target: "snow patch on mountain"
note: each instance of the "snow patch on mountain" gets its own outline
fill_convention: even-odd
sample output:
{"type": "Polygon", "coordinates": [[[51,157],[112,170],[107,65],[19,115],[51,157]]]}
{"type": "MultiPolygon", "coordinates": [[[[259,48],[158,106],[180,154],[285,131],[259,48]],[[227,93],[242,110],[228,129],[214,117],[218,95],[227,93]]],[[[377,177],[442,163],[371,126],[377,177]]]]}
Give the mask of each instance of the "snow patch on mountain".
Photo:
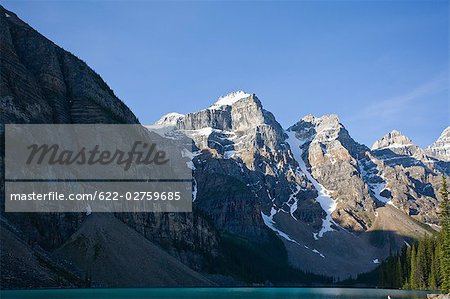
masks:
{"type": "MultiPolygon", "coordinates": [[[[194,163],[193,164],[193,159],[197,156],[201,154],[201,153],[200,149],[199,151],[192,152],[186,149],[183,149],[182,153],[182,157],[189,158],[189,159],[186,163],[188,168],[189,168],[193,171],[196,169],[194,163]]],[[[193,202],[196,200],[198,191],[197,182],[193,176],[192,192],[192,196],[193,202]]]]}
{"type": "Polygon", "coordinates": [[[204,128],[203,128],[195,130],[185,130],[184,132],[189,136],[202,136],[209,137],[209,135],[211,135],[214,130],[219,131],[221,130],[214,129],[211,127],[206,127],[204,128]]]}
{"type": "Polygon", "coordinates": [[[225,151],[223,155],[223,158],[226,159],[230,159],[232,158],[237,154],[235,150],[228,150],[230,151],[225,151]]]}
{"type": "Polygon", "coordinates": [[[237,102],[238,101],[247,98],[251,96],[252,95],[243,91],[235,91],[219,98],[213,105],[208,108],[209,109],[219,109],[224,106],[230,106],[237,102]]]}
{"type": "Polygon", "coordinates": [[[437,141],[432,144],[426,149],[426,153],[433,157],[442,161],[450,162],[450,126],[445,129],[437,140],[437,141]]]}
{"type": "MultiPolygon", "coordinates": [[[[264,224],[273,231],[279,236],[283,238],[300,246],[301,246],[301,244],[292,238],[286,233],[282,231],[276,227],[276,224],[273,218],[277,213],[277,211],[273,206],[272,208],[269,216],[264,214],[262,211],[261,214],[264,224]]],[[[310,250],[314,253],[318,255],[322,258],[326,258],[324,257],[326,256],[316,249],[310,249],[307,245],[303,245],[303,248],[310,250]]]]}
{"type": "Polygon", "coordinates": [[[174,140],[179,140],[183,138],[184,136],[185,135],[177,130],[175,125],[176,123],[173,119],[171,120],[167,119],[167,120],[166,124],[164,121],[164,117],[163,117],[155,123],[151,125],[144,125],[144,127],[148,130],[161,136],[162,137],[174,140]]]}
{"type": "Polygon", "coordinates": [[[178,120],[183,118],[186,116],[184,115],[176,112],[172,112],[162,116],[155,124],[158,125],[171,125],[175,126],[178,120]]]}
{"type": "Polygon", "coordinates": [[[198,188],[197,185],[197,180],[196,182],[195,178],[193,178],[193,184],[192,199],[194,203],[197,197],[198,188]]]}
{"type": "Polygon", "coordinates": [[[317,254],[321,256],[319,257],[325,258],[325,256],[320,252],[316,249],[314,249],[311,251],[317,254]]]}
{"type": "Polygon", "coordinates": [[[298,245],[300,245],[296,240],[292,239],[289,235],[282,231],[277,228],[276,228],[274,219],[273,218],[277,212],[275,209],[275,208],[272,207],[271,211],[269,216],[265,215],[261,210],[261,215],[263,219],[265,225],[268,227],[278,235],[283,238],[298,245]]]}
{"type": "Polygon", "coordinates": [[[297,219],[294,215],[294,213],[297,209],[298,200],[296,196],[301,191],[301,187],[297,184],[296,189],[290,196],[289,199],[287,203],[290,208],[290,213],[291,217],[295,220],[297,220],[297,219]]]}
{"type": "Polygon", "coordinates": [[[201,154],[201,150],[193,152],[186,149],[183,149],[181,153],[182,157],[186,158],[190,158],[189,159],[186,163],[189,169],[195,170],[195,164],[194,166],[192,159],[201,154]]]}
{"type": "Polygon", "coordinates": [[[337,203],[330,195],[330,191],[321,185],[312,175],[309,171],[302,157],[302,151],[301,147],[307,140],[301,140],[297,138],[294,131],[285,131],[288,136],[287,142],[290,146],[293,153],[294,157],[297,161],[301,170],[307,177],[318,191],[319,195],[316,200],[321,206],[326,213],[326,217],[323,221],[322,227],[317,236],[321,238],[325,232],[333,231],[332,224],[334,224],[331,215],[337,207],[337,203]]]}
{"type": "Polygon", "coordinates": [[[304,133],[312,135],[309,137],[313,138],[313,142],[330,142],[337,139],[340,131],[343,127],[340,122],[339,117],[335,114],[329,114],[318,117],[312,115],[308,115],[302,118],[303,122],[313,124],[315,128],[311,128],[304,133]],[[310,131],[313,130],[313,132],[310,131]]]}
{"type": "MultiPolygon", "coordinates": [[[[368,186],[371,192],[372,196],[376,198],[380,202],[385,204],[389,204],[393,205],[391,199],[381,195],[384,190],[391,191],[387,187],[386,179],[383,174],[382,170],[379,167],[375,158],[371,156],[369,161],[365,160],[358,160],[359,171],[362,179],[368,186]],[[368,167],[368,170],[364,169],[368,167]]],[[[379,216],[376,213],[375,216],[379,216]]]]}
{"type": "Polygon", "coordinates": [[[415,146],[412,141],[411,139],[404,135],[400,132],[396,130],[393,130],[374,143],[371,149],[373,150],[390,149],[394,149],[405,148],[413,146],[415,146]]]}
{"type": "Polygon", "coordinates": [[[88,204],[87,203],[86,212],[86,216],[87,216],[91,215],[92,211],[92,209],[90,205],[88,204]]]}
{"type": "Polygon", "coordinates": [[[382,191],[386,189],[386,184],[385,182],[381,182],[383,183],[369,184],[369,188],[373,191],[373,193],[377,200],[381,202],[386,204],[387,203],[391,200],[387,198],[382,196],[381,193],[382,191]]]}

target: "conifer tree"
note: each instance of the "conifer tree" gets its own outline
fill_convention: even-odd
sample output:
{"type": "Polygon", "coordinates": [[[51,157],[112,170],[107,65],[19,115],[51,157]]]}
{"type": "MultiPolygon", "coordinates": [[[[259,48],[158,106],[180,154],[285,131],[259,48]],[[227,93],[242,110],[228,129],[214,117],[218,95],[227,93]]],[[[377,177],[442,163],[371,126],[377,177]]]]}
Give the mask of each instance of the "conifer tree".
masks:
{"type": "Polygon", "coordinates": [[[415,289],[419,287],[417,286],[416,281],[416,245],[414,244],[412,245],[411,254],[411,261],[410,280],[410,287],[411,289],[415,289]]]}
{"type": "Polygon", "coordinates": [[[450,293],[450,214],[449,193],[446,179],[443,176],[442,183],[442,187],[440,193],[441,197],[440,208],[440,214],[442,230],[441,231],[441,242],[440,271],[442,280],[441,283],[441,291],[444,293],[450,293]]]}
{"type": "Polygon", "coordinates": [[[438,270],[436,266],[436,262],[437,258],[435,254],[435,253],[434,249],[431,258],[431,267],[429,281],[429,288],[432,290],[436,290],[438,285],[437,280],[438,270]]]}
{"type": "Polygon", "coordinates": [[[411,246],[404,247],[402,250],[394,255],[391,254],[380,266],[379,271],[380,286],[413,289],[440,290],[444,293],[450,293],[450,202],[448,186],[444,177],[440,191],[440,205],[439,209],[440,221],[442,228],[440,232],[430,236],[424,236],[421,240],[413,242],[411,246]]]}
{"type": "Polygon", "coordinates": [[[395,278],[394,285],[392,285],[396,288],[400,288],[401,287],[403,283],[402,274],[402,270],[401,259],[399,255],[396,260],[397,260],[396,264],[395,265],[395,278]]]}

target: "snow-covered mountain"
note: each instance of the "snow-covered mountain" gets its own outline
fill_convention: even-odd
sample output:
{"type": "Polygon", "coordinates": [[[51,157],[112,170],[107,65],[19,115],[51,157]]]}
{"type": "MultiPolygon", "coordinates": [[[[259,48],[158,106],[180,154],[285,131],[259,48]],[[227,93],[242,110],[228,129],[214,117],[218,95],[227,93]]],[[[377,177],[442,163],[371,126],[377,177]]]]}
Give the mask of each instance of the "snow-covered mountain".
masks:
{"type": "Polygon", "coordinates": [[[427,161],[428,156],[407,137],[396,131],[390,133],[375,143],[372,150],[354,140],[336,115],[326,115],[319,117],[308,115],[284,131],[271,112],[265,110],[256,95],[239,91],[222,97],[206,109],[184,115],[172,114],[165,116],[154,126],[160,134],[171,138],[183,135],[191,138],[195,144],[192,166],[195,182],[195,205],[210,217],[220,231],[232,233],[242,237],[260,241],[268,239],[267,228],[274,232],[283,242],[288,252],[291,264],[301,269],[321,273],[335,273],[336,278],[371,270],[375,265],[370,261],[383,259],[388,253],[389,248],[399,248],[414,235],[426,233],[426,229],[417,224],[411,216],[428,223],[437,223],[433,207],[437,202],[433,183],[437,175],[427,161]],[[382,246],[375,246],[369,236],[375,231],[383,237],[382,246]],[[410,198],[405,200],[401,194],[402,190],[410,193],[410,198]],[[423,173],[422,177],[416,177],[415,172],[423,173]],[[400,221],[404,224],[391,224],[400,221]],[[419,211],[414,215],[413,210],[419,211]]]}
{"type": "MultiPolygon", "coordinates": [[[[94,213],[40,213],[34,214],[0,213],[2,240],[1,261],[1,286],[7,288],[86,287],[86,277],[92,277],[94,286],[125,286],[210,285],[210,279],[218,283],[263,283],[268,281],[280,284],[311,282],[309,274],[293,272],[292,267],[310,272],[341,278],[371,270],[393,250],[398,249],[412,239],[430,232],[431,227],[419,223],[438,224],[436,214],[440,176],[450,174],[448,128],[437,141],[424,152],[397,131],[381,139],[372,150],[354,140],[336,115],[317,117],[308,115],[285,131],[277,121],[274,115],[265,109],[255,94],[239,91],[221,97],[208,108],[187,114],[169,113],[148,128],[167,138],[177,139],[192,148],[187,165],[193,172],[193,213],[116,213],[107,217],[99,217],[94,213]],[[130,278],[122,283],[113,275],[130,278]],[[153,269],[158,263],[171,266],[153,269]],[[143,254],[151,254],[143,261],[143,254]]],[[[4,123],[73,123],[138,124],[137,118],[98,75],[83,62],[45,38],[15,15],[0,5],[2,76],[1,98],[6,101],[4,123]]],[[[6,199],[0,194],[0,204],[6,199]]]]}
{"type": "Polygon", "coordinates": [[[412,140],[397,130],[393,130],[375,142],[371,148],[373,152],[377,153],[377,156],[386,158],[384,160],[390,160],[390,164],[403,163],[416,163],[419,161],[428,161],[424,150],[414,144],[412,140]],[[403,162],[401,161],[403,158],[403,162]]]}
{"type": "Polygon", "coordinates": [[[408,137],[404,135],[400,132],[396,130],[393,130],[374,143],[371,149],[373,150],[386,149],[391,149],[395,151],[399,149],[403,151],[408,149],[412,147],[416,147],[408,137]]]}
{"type": "MultiPolygon", "coordinates": [[[[179,117],[173,129],[167,130],[155,125],[156,131],[165,136],[172,137],[181,133],[193,139],[195,145],[193,163],[196,192],[195,204],[202,208],[220,228],[246,237],[263,238],[267,236],[267,226],[281,236],[286,235],[276,227],[274,218],[276,214],[286,213],[295,220],[300,219],[318,228],[321,226],[323,212],[318,203],[312,201],[298,204],[299,200],[310,198],[317,192],[298,167],[286,141],[287,135],[271,113],[263,109],[261,102],[255,95],[239,91],[223,96],[211,106],[206,109],[179,117]],[[295,215],[298,205],[309,205],[307,214],[295,215]],[[215,190],[215,196],[207,196],[211,190],[215,190]],[[239,191],[233,192],[234,188],[229,186],[239,186],[239,191]]],[[[166,127],[172,127],[174,122],[169,122],[166,127]]]]}
{"type": "Polygon", "coordinates": [[[397,131],[392,131],[374,143],[371,153],[372,159],[377,166],[385,182],[385,195],[389,198],[390,202],[405,213],[425,223],[438,224],[438,216],[436,213],[436,209],[438,202],[437,190],[439,186],[440,176],[450,174],[445,166],[445,162],[437,160],[429,156],[409,138],[397,131]]]}
{"type": "Polygon", "coordinates": [[[299,140],[303,158],[311,172],[312,176],[322,184],[333,198],[335,207],[332,211],[333,218],[339,221],[340,225],[351,230],[367,230],[373,218],[375,204],[369,193],[369,190],[360,176],[354,174],[359,172],[359,160],[365,158],[365,153],[368,149],[354,141],[340,121],[337,115],[326,115],[319,117],[308,115],[287,130],[296,134],[291,136],[299,140]]]}
{"type": "Polygon", "coordinates": [[[439,160],[447,162],[450,162],[450,126],[445,129],[437,140],[437,141],[430,145],[426,150],[427,154],[439,160]]]}
{"type": "Polygon", "coordinates": [[[184,116],[184,115],[179,113],[173,112],[163,115],[155,124],[155,125],[164,126],[175,126],[178,120],[183,118],[184,116]]]}

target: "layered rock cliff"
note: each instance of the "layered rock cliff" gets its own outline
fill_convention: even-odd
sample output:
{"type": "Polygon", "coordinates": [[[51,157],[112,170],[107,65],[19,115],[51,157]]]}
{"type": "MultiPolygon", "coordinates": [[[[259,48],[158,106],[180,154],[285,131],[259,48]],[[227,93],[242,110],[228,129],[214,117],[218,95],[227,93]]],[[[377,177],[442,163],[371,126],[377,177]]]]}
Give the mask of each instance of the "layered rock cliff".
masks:
{"type": "MultiPolygon", "coordinates": [[[[289,267],[341,278],[371,270],[392,251],[432,231],[432,227],[439,224],[436,212],[440,175],[450,175],[448,127],[436,142],[424,151],[398,131],[393,131],[377,141],[371,149],[355,141],[336,115],[306,116],[285,131],[270,112],[266,110],[255,94],[238,91],[221,97],[208,108],[187,114],[169,113],[148,129],[170,139],[190,138],[193,142],[192,151],[186,151],[193,174],[194,213],[116,213],[114,218],[91,217],[81,213],[67,214],[1,214],[3,248],[1,257],[2,269],[2,287],[31,287],[86,286],[85,275],[92,275],[94,285],[108,286],[115,283],[109,272],[123,270],[129,272],[139,265],[138,259],[112,259],[98,249],[99,245],[120,256],[127,249],[138,255],[146,251],[150,253],[145,265],[160,263],[157,271],[136,271],[143,275],[170,275],[170,269],[162,269],[162,263],[170,264],[179,274],[169,283],[184,285],[211,284],[209,280],[191,269],[221,275],[245,274],[241,278],[251,282],[246,271],[258,272],[258,283],[277,278],[272,273],[297,273],[289,267]],[[27,267],[42,278],[33,286],[30,275],[20,276],[27,267]],[[100,267],[102,262],[109,263],[105,269],[90,269],[92,263],[100,267]],[[126,242],[134,242],[142,237],[143,249],[126,242]],[[65,279],[57,280],[58,273],[65,273],[65,279]],[[81,256],[76,250],[81,248],[87,253],[81,256]],[[99,230],[93,230],[89,223],[97,225],[99,230]],[[251,259],[247,269],[241,265],[251,259]],[[108,224],[116,231],[107,231],[108,224]],[[279,266],[286,260],[290,265],[279,266]],[[120,242],[120,249],[113,245],[120,242]]],[[[83,62],[44,37],[18,18],[15,14],[0,7],[0,105],[2,112],[2,136],[5,123],[138,123],[137,118],[94,71],[83,62]]],[[[165,281],[147,277],[138,286],[165,281]]],[[[131,279],[126,286],[134,286],[131,279]]],[[[4,191],[4,177],[1,186],[4,191]]]]}
{"type": "Polygon", "coordinates": [[[449,162],[450,162],[450,127],[447,127],[442,133],[438,139],[425,150],[428,155],[442,161],[449,162]]]}
{"type": "Polygon", "coordinates": [[[320,117],[309,115],[287,130],[294,133],[293,137],[301,142],[302,157],[313,177],[326,189],[333,200],[335,205],[331,217],[344,227],[356,231],[368,229],[373,221],[375,203],[366,184],[360,174],[359,164],[367,160],[366,155],[368,148],[355,142],[341,123],[336,115],[327,115],[320,117]]]}
{"type": "Polygon", "coordinates": [[[394,205],[407,214],[423,222],[433,224],[438,224],[438,216],[436,212],[438,204],[438,198],[437,194],[441,172],[441,161],[436,161],[432,159],[410,139],[401,133],[394,130],[375,142],[372,148],[371,155],[372,159],[383,178],[383,189],[379,190],[389,203],[394,205]]]}
{"type": "Polygon", "coordinates": [[[319,205],[312,200],[317,192],[299,169],[286,141],[287,135],[271,113],[265,110],[256,95],[239,91],[224,96],[207,109],[181,116],[173,113],[162,117],[151,129],[171,138],[181,133],[192,138],[196,146],[193,163],[196,191],[195,205],[202,209],[222,230],[242,236],[261,240],[267,237],[267,228],[263,220],[271,219],[278,213],[286,213],[297,220],[319,227],[323,213],[319,205]],[[175,120],[170,116],[177,115],[175,120]],[[306,209],[298,209],[299,205],[306,209]],[[267,217],[261,217],[261,213],[267,217]]]}
{"type": "MultiPolygon", "coordinates": [[[[79,58],[59,47],[36,31],[10,11],[0,7],[0,104],[2,123],[0,132],[4,141],[4,124],[12,123],[79,124],[101,123],[112,124],[137,124],[138,120],[128,107],[120,100],[103,80],[79,58]]],[[[205,252],[212,256],[217,255],[218,236],[214,228],[198,214],[179,214],[175,216],[161,213],[130,214],[120,214],[116,215],[146,237],[190,265],[198,265],[199,269],[205,261],[205,252]]],[[[40,257],[41,264],[33,262],[39,268],[36,273],[46,272],[48,277],[54,277],[54,266],[62,267],[59,262],[53,262],[50,252],[65,244],[86,220],[86,215],[81,213],[34,213],[30,214],[4,213],[4,198],[1,199],[2,214],[1,212],[2,225],[6,225],[16,238],[26,247],[31,243],[32,247],[21,251],[6,247],[17,243],[2,243],[2,265],[13,265],[27,257],[19,252],[27,251],[37,255],[35,247],[46,252],[45,264],[40,257]]],[[[30,281],[17,272],[20,268],[1,271],[2,288],[26,286],[33,287],[48,287],[60,285],[73,286],[78,282],[59,281],[43,280],[30,281]]],[[[4,148],[3,143],[1,148],[2,158],[0,165],[3,170],[4,148]]],[[[4,193],[4,178],[2,174],[1,179],[2,197],[4,193]]],[[[86,274],[86,269],[78,269],[81,277],[86,274]]],[[[97,276],[97,283],[102,283],[102,278],[97,276]]]]}

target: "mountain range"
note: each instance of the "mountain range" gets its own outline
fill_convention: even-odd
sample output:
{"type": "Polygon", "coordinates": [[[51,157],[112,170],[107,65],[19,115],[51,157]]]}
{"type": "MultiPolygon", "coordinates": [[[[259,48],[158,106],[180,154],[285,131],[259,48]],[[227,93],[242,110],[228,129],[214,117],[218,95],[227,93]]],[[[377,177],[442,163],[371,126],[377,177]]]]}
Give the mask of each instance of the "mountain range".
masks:
{"type": "MultiPolygon", "coordinates": [[[[193,174],[193,213],[35,213],[4,213],[4,176],[2,171],[1,226],[1,288],[191,286],[268,284],[287,285],[324,285],[371,271],[391,253],[419,238],[439,230],[438,205],[441,176],[450,176],[450,127],[446,128],[437,141],[425,149],[416,146],[410,138],[395,130],[380,138],[371,148],[355,141],[336,115],[313,116],[308,114],[288,128],[283,128],[255,94],[239,91],[221,97],[208,108],[187,114],[169,113],[147,128],[163,137],[173,139],[188,138],[192,140],[188,164],[193,174]]],[[[101,78],[82,61],[44,37],[12,13],[0,6],[0,102],[3,120],[0,133],[4,136],[4,123],[79,123],[139,124],[138,119],[101,78]]],[[[0,164],[4,168],[4,144],[0,164]]],[[[306,114],[299,107],[299,115],[306,114]]]]}

